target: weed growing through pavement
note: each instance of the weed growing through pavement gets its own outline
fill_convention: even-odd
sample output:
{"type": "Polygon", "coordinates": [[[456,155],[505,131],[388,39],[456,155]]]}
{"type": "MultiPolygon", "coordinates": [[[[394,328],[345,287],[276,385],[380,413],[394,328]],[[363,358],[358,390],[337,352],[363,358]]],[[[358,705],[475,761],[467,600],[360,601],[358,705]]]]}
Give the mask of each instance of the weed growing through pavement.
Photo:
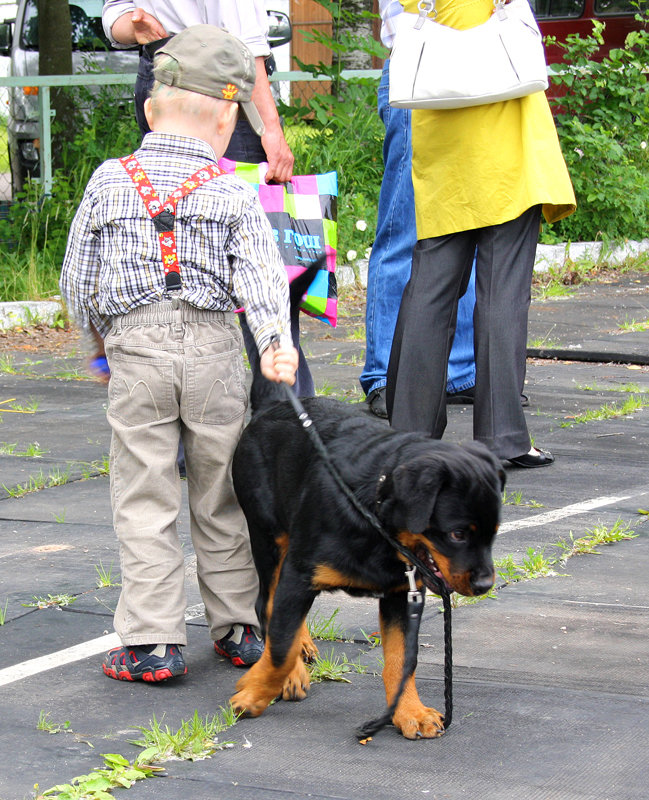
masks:
{"type": "Polygon", "coordinates": [[[366,341],[366,329],[364,325],[355,328],[350,331],[345,337],[345,341],[366,341]]]}
{"type": "Polygon", "coordinates": [[[312,638],[328,641],[341,641],[345,639],[345,634],[341,625],[337,623],[336,618],[340,610],[338,608],[327,618],[317,611],[307,618],[307,626],[309,633],[312,638]]]}
{"type": "Polygon", "coordinates": [[[66,721],[62,724],[54,723],[49,719],[51,713],[41,710],[36,727],[37,730],[46,732],[49,734],[57,734],[63,731],[67,731],[71,725],[70,721],[66,721]]]}
{"type": "Polygon", "coordinates": [[[380,646],[382,642],[381,636],[379,632],[366,633],[362,628],[361,633],[365,640],[367,641],[371,648],[374,648],[380,646]]]}
{"type": "Polygon", "coordinates": [[[503,505],[508,505],[523,506],[533,508],[542,508],[544,505],[532,499],[528,500],[523,499],[522,490],[516,490],[510,493],[505,490],[502,495],[502,501],[503,505]]]}
{"type": "Polygon", "coordinates": [[[319,654],[311,664],[307,665],[310,674],[311,682],[316,683],[325,681],[352,682],[345,676],[351,673],[362,674],[367,673],[367,668],[360,664],[360,660],[356,662],[350,661],[344,653],[338,657],[332,649],[329,653],[319,654]]]}
{"type": "Polygon", "coordinates": [[[34,788],[37,792],[36,800],[53,797],[63,800],[112,800],[113,795],[108,792],[115,788],[129,788],[137,781],[155,776],[164,769],[147,763],[143,760],[137,759],[132,763],[120,754],[101,754],[104,761],[104,768],[97,768],[88,774],[73,778],[69,783],[57,785],[41,793],[37,783],[34,788]]]}
{"type": "Polygon", "coordinates": [[[7,610],[8,606],[8,599],[6,599],[4,606],[4,607],[0,606],[0,626],[4,625],[6,621],[7,610]]]}
{"type": "Polygon", "coordinates": [[[632,393],[637,393],[642,394],[642,390],[637,383],[627,383],[627,384],[603,386],[595,384],[590,385],[584,384],[578,384],[576,388],[583,391],[594,392],[609,392],[632,393]]]}
{"type": "Polygon", "coordinates": [[[590,410],[571,418],[564,422],[560,423],[560,427],[570,427],[575,424],[587,423],[592,421],[610,419],[629,415],[649,406],[649,399],[645,399],[647,395],[631,395],[621,406],[615,402],[611,403],[607,403],[598,409],[590,410]]]}
{"type": "Polygon", "coordinates": [[[620,330],[624,333],[633,332],[640,332],[649,331],[649,320],[638,322],[634,319],[630,320],[627,320],[619,326],[620,330]]]}
{"type": "Polygon", "coordinates": [[[74,596],[66,594],[55,594],[57,595],[48,594],[47,597],[33,596],[32,602],[24,603],[20,604],[24,607],[43,609],[50,607],[65,607],[74,603],[78,599],[74,596]]]}
{"type": "Polygon", "coordinates": [[[325,381],[322,385],[316,388],[316,396],[331,396],[334,392],[334,388],[332,384],[325,381]]]}
{"type": "Polygon", "coordinates": [[[213,716],[200,717],[197,710],[190,720],[181,722],[179,729],[174,731],[159,722],[154,715],[149,728],[137,726],[143,737],[128,742],[144,749],[137,761],[157,762],[177,759],[194,761],[207,758],[217,751],[233,747],[235,742],[227,741],[219,742],[218,734],[226,731],[236,723],[238,716],[231,707],[222,709],[213,716]]]}
{"type": "Polygon", "coordinates": [[[63,471],[58,467],[51,469],[47,476],[41,469],[37,475],[31,476],[24,484],[20,484],[14,487],[8,487],[2,483],[2,487],[10,497],[17,498],[21,497],[29,493],[56,486],[64,485],[69,482],[70,472],[70,465],[63,471]]]}
{"type": "Polygon", "coordinates": [[[12,443],[12,444],[4,442],[5,443],[0,443],[0,455],[12,455],[18,457],[33,457],[37,458],[48,452],[40,447],[38,442],[31,443],[26,446],[24,450],[17,450],[17,443],[12,443]]]}
{"type": "Polygon", "coordinates": [[[0,372],[7,374],[17,374],[17,371],[14,365],[14,357],[9,354],[5,355],[0,355],[0,372]]]}
{"type": "Polygon", "coordinates": [[[94,566],[97,573],[97,588],[107,588],[122,585],[114,579],[112,573],[114,562],[112,562],[108,568],[105,568],[100,560],[99,564],[94,566]]]}
{"type": "Polygon", "coordinates": [[[600,554],[598,547],[620,541],[633,539],[639,537],[631,527],[619,518],[610,529],[601,523],[586,531],[586,535],[575,539],[571,530],[570,535],[570,540],[557,542],[557,546],[561,548],[564,554],[561,561],[565,563],[571,556],[587,554],[600,554]]]}

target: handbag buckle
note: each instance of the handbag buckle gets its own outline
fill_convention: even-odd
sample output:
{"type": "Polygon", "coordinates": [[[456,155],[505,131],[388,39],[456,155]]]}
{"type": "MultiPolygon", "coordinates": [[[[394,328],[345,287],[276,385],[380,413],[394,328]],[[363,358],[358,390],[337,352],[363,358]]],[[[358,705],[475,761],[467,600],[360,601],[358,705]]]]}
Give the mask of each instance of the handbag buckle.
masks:
{"type": "Polygon", "coordinates": [[[428,17],[429,13],[433,13],[432,19],[435,19],[437,15],[437,11],[435,7],[435,0],[419,0],[417,7],[419,11],[419,19],[414,28],[419,29],[423,25],[424,19],[428,17]]]}

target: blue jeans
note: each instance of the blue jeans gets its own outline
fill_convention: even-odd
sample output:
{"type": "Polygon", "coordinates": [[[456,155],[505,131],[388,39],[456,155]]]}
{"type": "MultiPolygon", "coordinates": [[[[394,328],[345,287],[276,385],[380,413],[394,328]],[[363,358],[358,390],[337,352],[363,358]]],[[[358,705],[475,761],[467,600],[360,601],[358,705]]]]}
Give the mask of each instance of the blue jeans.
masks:
{"type": "MultiPolygon", "coordinates": [[[[378,91],[378,111],[386,130],[383,148],[384,172],[379,199],[377,230],[369,261],[366,315],[366,362],[359,380],[366,395],[386,385],[390,351],[403,290],[410,277],[413,248],[417,240],[414,205],[414,193],[411,174],[412,147],[409,110],[390,108],[388,101],[389,75],[389,61],[386,60],[378,91]]],[[[459,301],[456,330],[448,365],[448,377],[447,390],[453,393],[473,387],[475,383],[475,370],[473,332],[473,313],[475,302],[475,259],[467,292],[459,301]]]]}

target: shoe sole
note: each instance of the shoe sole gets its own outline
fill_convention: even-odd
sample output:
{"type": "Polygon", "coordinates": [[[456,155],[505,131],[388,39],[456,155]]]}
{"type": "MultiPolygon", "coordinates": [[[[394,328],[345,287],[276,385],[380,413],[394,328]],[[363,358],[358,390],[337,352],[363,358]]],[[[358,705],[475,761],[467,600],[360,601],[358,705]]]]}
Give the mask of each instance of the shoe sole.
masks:
{"type": "Polygon", "coordinates": [[[127,670],[117,671],[116,669],[107,667],[106,665],[102,665],[103,670],[105,675],[113,679],[125,681],[133,681],[142,680],[146,682],[161,682],[176,677],[181,677],[187,674],[188,670],[186,666],[182,672],[165,668],[157,670],[147,670],[140,673],[132,673],[127,670]]]}

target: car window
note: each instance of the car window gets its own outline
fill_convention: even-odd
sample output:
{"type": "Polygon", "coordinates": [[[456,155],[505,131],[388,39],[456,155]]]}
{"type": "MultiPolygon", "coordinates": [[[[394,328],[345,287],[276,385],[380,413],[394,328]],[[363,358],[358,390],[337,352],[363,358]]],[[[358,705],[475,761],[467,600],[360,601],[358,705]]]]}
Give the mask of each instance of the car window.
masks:
{"type": "Polygon", "coordinates": [[[580,18],[584,12],[585,4],[584,0],[531,0],[532,9],[536,17],[540,19],[557,18],[580,18]]]}
{"type": "MultiPolygon", "coordinates": [[[[70,5],[70,11],[72,30],[72,49],[78,51],[110,50],[110,45],[104,34],[101,22],[102,0],[74,0],[70,5]]],[[[26,4],[20,40],[22,48],[28,50],[38,50],[38,23],[37,0],[29,0],[26,4]]]]}
{"type": "Polygon", "coordinates": [[[595,0],[594,9],[597,16],[618,15],[632,15],[638,12],[638,0],[595,0]]]}

